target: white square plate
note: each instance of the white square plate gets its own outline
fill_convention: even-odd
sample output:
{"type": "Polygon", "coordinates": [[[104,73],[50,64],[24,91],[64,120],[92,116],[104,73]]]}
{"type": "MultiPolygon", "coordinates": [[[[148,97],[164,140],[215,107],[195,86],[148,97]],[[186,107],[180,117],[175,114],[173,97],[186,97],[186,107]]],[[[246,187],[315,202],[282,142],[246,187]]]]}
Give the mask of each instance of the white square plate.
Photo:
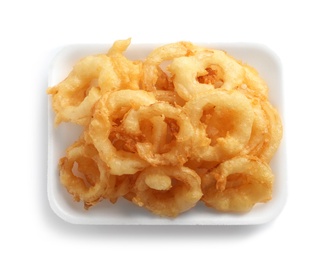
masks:
{"type": "MultiPolygon", "coordinates": [[[[279,215],[285,203],[287,190],[286,181],[286,167],[285,144],[283,137],[281,145],[271,164],[272,169],[276,177],[273,195],[273,199],[268,203],[256,205],[251,211],[245,214],[237,214],[219,213],[205,206],[200,201],[196,207],[174,219],[158,217],[124,199],[119,199],[115,205],[104,200],[86,211],[81,203],[74,202],[71,196],[59,182],[58,165],[59,158],[65,154],[65,149],[76,140],[81,131],[79,127],[64,123],[54,128],[54,116],[51,105],[51,100],[49,96],[48,111],[48,196],[51,207],[56,214],[66,221],[76,224],[105,225],[252,225],[266,223],[279,215]]],[[[283,96],[281,66],[278,58],[271,50],[264,46],[255,44],[233,43],[196,43],[200,45],[216,49],[223,49],[236,58],[246,62],[257,69],[262,77],[266,80],[270,89],[269,95],[271,103],[277,108],[283,120],[283,96]]],[[[57,84],[65,78],[71,70],[76,61],[87,55],[107,52],[109,45],[71,45],[62,49],[55,58],[49,74],[49,87],[57,84]]],[[[152,50],[160,44],[136,44],[132,43],[125,55],[131,59],[142,59],[152,50]]]]}

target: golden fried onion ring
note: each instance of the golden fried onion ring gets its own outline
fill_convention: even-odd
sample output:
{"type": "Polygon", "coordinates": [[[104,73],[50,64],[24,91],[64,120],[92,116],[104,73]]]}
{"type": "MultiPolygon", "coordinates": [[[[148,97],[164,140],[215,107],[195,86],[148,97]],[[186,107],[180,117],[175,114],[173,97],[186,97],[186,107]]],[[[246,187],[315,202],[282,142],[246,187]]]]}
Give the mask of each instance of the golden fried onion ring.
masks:
{"type": "Polygon", "coordinates": [[[244,92],[246,96],[253,96],[258,97],[262,99],[267,99],[268,97],[268,87],[266,83],[259,75],[259,74],[254,68],[247,64],[242,64],[243,68],[245,72],[244,83],[239,86],[239,90],[243,91],[244,92]]]}
{"type": "Polygon", "coordinates": [[[107,55],[111,60],[115,72],[117,76],[115,84],[117,87],[117,89],[132,89],[136,90],[139,89],[139,83],[142,71],[142,61],[133,61],[125,57],[124,54],[131,42],[131,38],[128,39],[115,41],[112,47],[108,51],[107,55]]]}
{"type": "Polygon", "coordinates": [[[192,170],[186,167],[166,166],[160,166],[156,167],[151,167],[147,168],[140,173],[136,181],[134,191],[136,195],[132,200],[132,202],[139,206],[143,206],[155,214],[162,216],[174,217],[181,213],[186,211],[195,206],[202,196],[200,177],[192,170]]]}
{"type": "Polygon", "coordinates": [[[248,212],[257,203],[266,202],[271,199],[274,180],[274,176],[269,165],[255,157],[235,157],[222,163],[216,168],[209,173],[202,176],[202,190],[204,194],[202,198],[206,205],[214,208],[219,211],[228,212],[248,212]]]}
{"type": "Polygon", "coordinates": [[[116,41],[110,49],[107,54],[91,55],[80,60],[73,68],[68,77],[57,85],[47,89],[47,93],[53,95],[52,105],[55,112],[55,124],[57,125],[62,122],[72,122],[81,125],[87,125],[92,115],[92,109],[94,105],[103,93],[120,89],[139,89],[139,82],[142,66],[141,62],[133,61],[128,60],[123,54],[130,44],[130,39],[127,40],[116,41]]]}
{"type": "Polygon", "coordinates": [[[111,132],[115,125],[119,124],[127,112],[132,108],[137,108],[142,105],[149,105],[157,101],[151,93],[141,90],[120,90],[112,93],[107,93],[97,102],[93,116],[88,128],[85,132],[85,137],[88,142],[92,142],[95,146],[99,153],[100,158],[105,162],[110,169],[111,174],[115,175],[132,174],[145,168],[148,164],[147,162],[140,158],[138,154],[127,151],[116,149],[114,145],[109,138],[111,132]]]}
{"type": "Polygon", "coordinates": [[[98,203],[103,197],[106,191],[107,185],[107,175],[106,168],[101,167],[102,162],[97,155],[96,149],[91,145],[86,145],[83,140],[78,140],[67,149],[65,157],[61,158],[59,163],[60,181],[70,194],[72,194],[75,201],[83,201],[86,209],[98,203]],[[77,170],[73,168],[77,163],[77,170]]]}
{"type": "Polygon", "coordinates": [[[137,142],[136,146],[139,156],[154,166],[159,165],[181,165],[186,162],[191,148],[191,139],[194,132],[191,124],[187,116],[183,112],[181,108],[171,106],[171,105],[165,102],[159,102],[146,106],[141,106],[137,109],[131,109],[125,118],[123,124],[125,131],[132,134],[142,134],[141,125],[142,121],[150,120],[152,129],[149,139],[142,142],[137,142]],[[169,143],[165,141],[169,139],[169,143]]]}
{"type": "Polygon", "coordinates": [[[200,94],[195,98],[187,102],[184,109],[190,120],[196,132],[193,138],[193,143],[194,147],[192,151],[192,158],[197,158],[197,160],[213,161],[220,162],[237,154],[243,149],[250,139],[252,127],[254,119],[254,114],[249,100],[243,95],[236,91],[227,91],[216,89],[212,91],[200,94]]]}
{"type": "Polygon", "coordinates": [[[196,79],[209,73],[207,68],[208,68],[212,65],[218,65],[222,70],[222,84],[220,84],[220,88],[230,90],[235,88],[243,83],[244,75],[243,67],[234,59],[227,55],[224,51],[218,50],[214,50],[200,49],[192,56],[175,58],[167,69],[172,73],[174,86],[177,93],[185,100],[189,100],[203,92],[215,89],[215,82],[212,84],[207,84],[201,83],[196,79]]]}
{"type": "MultiPolygon", "coordinates": [[[[86,125],[90,120],[92,108],[101,95],[101,88],[105,89],[109,86],[97,84],[104,66],[108,72],[112,72],[112,65],[110,59],[105,55],[95,55],[93,56],[88,56],[79,61],[73,68],[73,69],[66,79],[57,85],[47,89],[47,93],[52,95],[52,105],[55,112],[55,124],[58,124],[62,122],[71,122],[82,125],[86,125]]],[[[114,76],[111,73],[106,74],[106,78],[114,76]]]]}
{"type": "Polygon", "coordinates": [[[262,104],[262,108],[266,116],[266,117],[268,128],[267,134],[266,134],[264,143],[260,151],[255,154],[260,159],[264,161],[269,163],[272,159],[276,152],[278,148],[282,138],[283,132],[282,122],[278,112],[272,105],[269,101],[262,101],[261,104],[262,104]]]}
{"type": "Polygon", "coordinates": [[[148,91],[153,91],[156,89],[156,85],[158,80],[163,80],[163,76],[167,82],[166,76],[160,66],[164,61],[170,61],[177,57],[186,56],[192,55],[193,52],[196,47],[192,43],[186,42],[178,42],[164,45],[154,49],[147,57],[144,62],[143,65],[142,88],[148,91]]]}
{"type": "Polygon", "coordinates": [[[268,128],[268,123],[266,115],[263,109],[262,108],[262,101],[257,98],[253,98],[251,101],[252,106],[254,114],[254,119],[251,134],[249,141],[242,151],[241,151],[240,155],[259,155],[264,143],[268,141],[268,138],[270,138],[268,128]]]}

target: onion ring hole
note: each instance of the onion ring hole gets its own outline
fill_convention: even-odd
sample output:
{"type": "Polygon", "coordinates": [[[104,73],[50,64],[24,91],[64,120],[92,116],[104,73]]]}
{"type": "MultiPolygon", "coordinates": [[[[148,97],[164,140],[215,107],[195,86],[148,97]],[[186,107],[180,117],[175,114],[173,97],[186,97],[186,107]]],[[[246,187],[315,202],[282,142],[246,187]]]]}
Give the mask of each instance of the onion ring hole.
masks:
{"type": "Polygon", "coordinates": [[[86,157],[82,157],[77,159],[76,159],[72,167],[72,174],[83,181],[86,188],[89,188],[99,181],[100,173],[97,165],[95,161],[90,158],[86,157]]]}
{"type": "Polygon", "coordinates": [[[211,139],[211,145],[213,146],[217,144],[217,139],[220,137],[226,137],[229,133],[234,127],[234,121],[230,119],[233,118],[233,111],[232,111],[228,109],[222,109],[218,111],[215,110],[215,106],[209,106],[203,109],[203,114],[200,120],[206,127],[206,129],[207,137],[211,139]]]}
{"type": "Polygon", "coordinates": [[[223,69],[218,65],[212,64],[214,65],[211,65],[205,69],[207,73],[208,74],[198,76],[197,79],[198,82],[204,84],[210,84],[214,86],[214,88],[220,88],[223,84],[224,83],[223,76],[223,69]]]}

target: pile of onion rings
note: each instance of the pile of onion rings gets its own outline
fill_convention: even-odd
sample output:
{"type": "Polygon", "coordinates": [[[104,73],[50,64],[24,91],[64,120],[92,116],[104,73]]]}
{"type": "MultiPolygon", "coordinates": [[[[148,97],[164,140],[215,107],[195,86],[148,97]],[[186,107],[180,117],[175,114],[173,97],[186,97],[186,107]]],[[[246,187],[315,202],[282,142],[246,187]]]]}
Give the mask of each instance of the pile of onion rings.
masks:
{"type": "Polygon", "coordinates": [[[270,163],[279,146],[283,133],[281,120],[278,112],[269,101],[267,85],[254,68],[235,59],[224,51],[205,48],[186,42],[171,43],[154,49],[144,60],[130,60],[124,54],[130,44],[130,39],[116,41],[106,54],[90,55],[78,61],[69,74],[62,82],[47,89],[47,93],[52,96],[52,105],[55,115],[55,125],[65,122],[82,126],[83,132],[67,150],[59,162],[60,181],[76,201],[82,201],[86,209],[105,199],[114,204],[118,199],[123,198],[138,206],[142,207],[159,216],[174,217],[193,208],[200,201],[209,207],[220,212],[248,212],[258,203],[263,203],[271,200],[274,181],[274,175],[270,167],[270,163]]]}

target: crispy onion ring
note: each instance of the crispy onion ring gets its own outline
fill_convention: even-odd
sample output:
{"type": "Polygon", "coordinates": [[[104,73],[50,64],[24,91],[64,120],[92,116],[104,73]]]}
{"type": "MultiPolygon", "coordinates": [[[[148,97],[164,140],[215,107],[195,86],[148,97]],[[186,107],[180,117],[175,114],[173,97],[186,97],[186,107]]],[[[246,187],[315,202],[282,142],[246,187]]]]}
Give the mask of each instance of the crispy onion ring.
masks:
{"type": "MultiPolygon", "coordinates": [[[[132,108],[137,108],[142,105],[149,105],[156,102],[156,100],[152,94],[142,90],[120,90],[112,93],[107,93],[97,102],[93,116],[88,128],[85,132],[85,137],[87,141],[94,144],[99,153],[100,158],[105,162],[110,169],[111,174],[115,175],[132,174],[145,168],[149,164],[141,158],[135,153],[123,150],[117,149],[109,138],[110,135],[115,126],[121,122],[127,111],[128,111],[132,108]]],[[[128,139],[132,142],[136,142],[132,139],[128,139]]]]}
{"type": "Polygon", "coordinates": [[[162,216],[174,217],[181,213],[186,211],[195,206],[202,196],[200,177],[192,170],[186,167],[162,166],[152,167],[147,168],[140,173],[136,181],[134,190],[136,195],[132,200],[132,202],[139,206],[143,206],[155,214],[162,216]]]}
{"type": "Polygon", "coordinates": [[[62,183],[69,193],[73,195],[75,201],[83,201],[86,209],[98,203],[103,197],[106,192],[107,184],[107,169],[101,166],[102,162],[97,155],[96,149],[91,145],[86,145],[83,140],[78,140],[67,149],[65,157],[61,158],[59,163],[60,181],[62,183]],[[75,164],[77,164],[77,170],[74,169],[75,164]]]}
{"type": "Polygon", "coordinates": [[[243,68],[245,72],[244,82],[237,88],[241,91],[247,96],[250,97],[257,97],[261,99],[267,99],[268,97],[268,87],[266,83],[259,75],[259,74],[254,68],[247,64],[242,64],[243,68]]]}
{"type": "Polygon", "coordinates": [[[252,104],[254,115],[254,121],[253,123],[251,135],[249,141],[242,151],[241,151],[240,155],[252,155],[257,156],[259,155],[264,144],[268,138],[269,137],[268,124],[267,118],[265,113],[263,109],[262,108],[262,101],[257,98],[252,98],[251,102],[252,104]]]}
{"type": "Polygon", "coordinates": [[[250,139],[248,143],[245,147],[241,152],[240,155],[250,155],[255,156],[264,161],[268,163],[271,161],[278,148],[282,138],[283,132],[282,124],[281,119],[276,109],[266,100],[261,100],[257,98],[253,98],[252,101],[253,109],[255,116],[250,139]]]}
{"type": "Polygon", "coordinates": [[[272,105],[269,101],[262,101],[261,104],[267,120],[267,132],[265,136],[264,142],[261,148],[255,155],[259,157],[262,161],[270,162],[275,154],[278,148],[282,138],[283,133],[283,129],[281,119],[278,112],[272,105]]]}
{"type": "Polygon", "coordinates": [[[164,86],[160,83],[164,80],[165,84],[168,82],[168,78],[160,67],[161,64],[165,61],[170,61],[175,58],[183,56],[187,56],[191,55],[196,47],[192,44],[188,42],[178,42],[161,46],[155,49],[148,55],[143,64],[142,89],[149,91],[153,91],[159,86],[164,86]]]}
{"type": "Polygon", "coordinates": [[[218,89],[201,94],[195,98],[187,102],[184,108],[185,113],[187,114],[195,130],[195,134],[193,140],[192,158],[199,160],[222,162],[222,161],[235,155],[241,151],[248,142],[250,137],[254,118],[254,114],[249,100],[243,95],[235,90],[231,92],[218,89]]]}
{"type": "Polygon", "coordinates": [[[230,90],[235,88],[243,83],[244,75],[244,69],[236,60],[227,55],[224,51],[218,50],[211,50],[201,49],[192,56],[175,58],[167,69],[173,74],[173,81],[176,91],[183,99],[187,101],[193,98],[203,92],[215,89],[216,85],[214,81],[209,84],[199,82],[198,78],[209,73],[206,69],[213,65],[219,66],[222,70],[222,83],[219,84],[220,88],[230,90]]]}
{"type": "Polygon", "coordinates": [[[52,105],[55,112],[55,124],[57,125],[63,122],[72,122],[81,125],[87,125],[92,115],[92,109],[94,105],[103,93],[120,89],[139,89],[139,82],[142,66],[141,61],[130,61],[122,54],[128,47],[130,43],[130,39],[127,40],[116,41],[110,49],[107,54],[93,55],[88,56],[80,60],[73,68],[68,77],[57,85],[47,89],[47,93],[53,96],[52,105]]]}
{"type": "Polygon", "coordinates": [[[194,132],[191,124],[187,116],[183,112],[181,108],[171,106],[171,105],[165,102],[158,102],[147,106],[141,106],[137,109],[130,110],[124,120],[123,125],[124,128],[127,133],[135,134],[142,133],[141,121],[149,121],[151,124],[148,139],[146,133],[146,140],[142,142],[137,142],[136,146],[139,156],[154,166],[159,165],[181,165],[185,163],[190,152],[191,146],[191,139],[194,132]]]}
{"type": "Polygon", "coordinates": [[[105,55],[95,55],[86,57],[79,61],[73,68],[73,69],[66,79],[57,85],[47,89],[47,93],[52,95],[52,105],[55,112],[55,124],[57,125],[62,122],[71,122],[82,125],[86,125],[90,120],[92,108],[96,102],[100,97],[101,93],[109,89],[109,86],[104,84],[100,84],[101,80],[97,78],[106,77],[108,82],[112,80],[110,79],[116,76],[113,72],[112,64],[109,58],[105,55]],[[101,72],[105,67],[108,74],[100,76],[101,72]]]}
{"type": "MultiPolygon", "coordinates": [[[[108,51],[107,55],[111,60],[115,72],[117,76],[115,85],[120,89],[135,89],[135,90],[139,89],[139,83],[142,71],[142,62],[137,60],[133,61],[125,57],[123,53],[127,50],[131,42],[131,38],[128,39],[115,41],[112,47],[108,51]]],[[[112,82],[107,82],[110,84],[112,82]]]]}
{"type": "Polygon", "coordinates": [[[233,159],[223,162],[216,168],[209,173],[202,176],[202,190],[204,194],[202,198],[206,205],[214,208],[219,211],[228,212],[248,212],[257,203],[266,202],[271,199],[274,180],[274,176],[269,165],[255,157],[234,157],[233,159]]]}

